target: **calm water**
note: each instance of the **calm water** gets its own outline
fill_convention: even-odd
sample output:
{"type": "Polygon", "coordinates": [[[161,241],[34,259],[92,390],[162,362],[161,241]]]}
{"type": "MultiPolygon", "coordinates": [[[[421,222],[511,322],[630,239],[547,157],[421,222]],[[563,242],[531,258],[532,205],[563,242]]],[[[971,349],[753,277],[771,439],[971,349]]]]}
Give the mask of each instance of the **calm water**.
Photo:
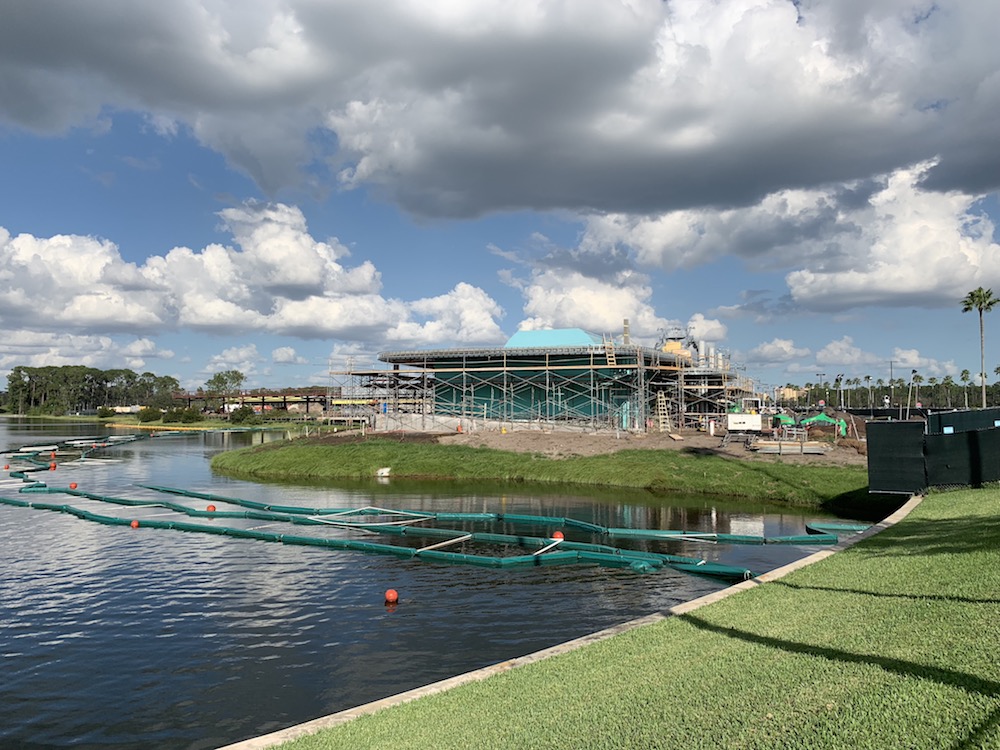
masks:
{"type": "MultiPolygon", "coordinates": [[[[0,506],[3,573],[0,577],[0,748],[210,748],[264,733],[559,643],[722,588],[725,584],[668,570],[647,575],[583,566],[506,571],[404,561],[384,557],[152,529],[110,527],[51,512],[0,506]],[[382,601],[388,587],[400,591],[400,605],[390,612],[382,601]]],[[[150,483],[288,505],[352,507],[370,504],[432,510],[500,510],[582,518],[606,525],[696,529],[772,535],[804,533],[804,522],[818,517],[792,511],[678,499],[667,502],[632,493],[558,495],[521,486],[512,494],[488,488],[424,488],[399,484],[344,487],[244,483],[212,475],[207,462],[217,451],[280,437],[266,434],[196,434],[128,443],[104,452],[104,460],[60,464],[58,470],[35,475],[53,487],[75,482],[85,491],[136,499],[154,496],[137,485],[150,483]]],[[[815,551],[815,547],[758,547],[673,543],[649,549],[702,557],[763,571],[815,551]]],[[[57,442],[72,436],[95,435],[94,426],[0,420],[0,450],[57,442]]],[[[32,498],[87,506],[64,494],[32,498]]],[[[14,497],[21,484],[3,481],[0,494],[14,497]]],[[[102,513],[152,515],[157,511],[106,510],[102,513]]]]}

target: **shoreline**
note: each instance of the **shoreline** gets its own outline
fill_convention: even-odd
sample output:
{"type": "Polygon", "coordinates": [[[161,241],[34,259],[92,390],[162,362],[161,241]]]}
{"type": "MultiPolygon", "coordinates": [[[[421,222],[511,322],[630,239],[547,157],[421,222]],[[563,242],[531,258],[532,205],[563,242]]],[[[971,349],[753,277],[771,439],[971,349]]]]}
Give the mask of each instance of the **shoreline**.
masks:
{"type": "Polygon", "coordinates": [[[439,694],[460,686],[480,681],[606,640],[635,629],[663,621],[673,616],[684,615],[741,593],[781,579],[791,573],[825,559],[895,525],[907,517],[923,500],[923,496],[914,496],[884,520],[865,531],[842,540],[838,544],[772,570],[752,579],[674,606],[664,612],[657,612],[520,657],[511,659],[374,701],[330,714],[280,730],[222,746],[216,750],[268,750],[303,737],[309,737],[362,717],[425,697],[439,694]]]}

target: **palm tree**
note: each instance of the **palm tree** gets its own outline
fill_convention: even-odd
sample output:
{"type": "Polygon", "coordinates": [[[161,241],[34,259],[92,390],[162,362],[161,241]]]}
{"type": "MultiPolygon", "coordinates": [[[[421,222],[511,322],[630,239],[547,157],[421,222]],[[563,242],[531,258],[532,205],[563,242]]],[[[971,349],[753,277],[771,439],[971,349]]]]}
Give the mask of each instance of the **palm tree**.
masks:
{"type": "Polygon", "coordinates": [[[965,408],[968,409],[968,392],[967,388],[970,380],[970,371],[967,369],[963,369],[960,374],[960,379],[963,385],[965,408]]]}
{"type": "Polygon", "coordinates": [[[912,381],[914,385],[914,404],[916,405],[919,401],[919,385],[924,382],[924,378],[918,374],[913,374],[912,381]]]}
{"type": "Polygon", "coordinates": [[[947,408],[952,409],[952,392],[954,385],[954,380],[951,375],[947,375],[942,380],[942,386],[944,386],[946,390],[947,408]]]}
{"type": "Polygon", "coordinates": [[[928,400],[928,406],[932,406],[936,401],[940,401],[935,396],[935,392],[937,391],[938,379],[935,377],[929,377],[927,382],[931,390],[931,394],[928,400]]]}
{"type": "Polygon", "coordinates": [[[986,379],[984,325],[983,317],[984,313],[989,311],[1000,302],[1000,298],[994,296],[992,290],[980,287],[967,293],[966,297],[962,301],[962,313],[976,310],[979,315],[979,322],[981,353],[981,366],[980,370],[982,401],[982,408],[986,409],[986,379]]]}

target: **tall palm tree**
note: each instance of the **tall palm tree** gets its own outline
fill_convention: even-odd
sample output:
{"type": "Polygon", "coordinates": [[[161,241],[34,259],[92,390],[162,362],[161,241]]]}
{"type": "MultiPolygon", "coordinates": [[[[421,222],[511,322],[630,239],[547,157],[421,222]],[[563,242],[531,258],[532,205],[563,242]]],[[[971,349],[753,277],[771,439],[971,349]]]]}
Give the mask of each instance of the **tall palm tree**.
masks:
{"type": "Polygon", "coordinates": [[[968,409],[968,384],[970,380],[970,371],[967,369],[963,369],[960,374],[960,379],[963,385],[964,398],[965,408],[968,409]]]}
{"type": "Polygon", "coordinates": [[[981,366],[980,371],[982,402],[982,408],[986,409],[986,379],[984,325],[983,317],[985,312],[989,311],[1000,302],[1000,298],[994,296],[992,290],[980,287],[967,293],[966,297],[962,301],[962,312],[978,311],[981,349],[981,366]]]}
{"type": "Polygon", "coordinates": [[[952,375],[947,375],[942,380],[942,386],[944,386],[946,390],[947,408],[952,409],[952,392],[954,385],[954,380],[952,375]]]}

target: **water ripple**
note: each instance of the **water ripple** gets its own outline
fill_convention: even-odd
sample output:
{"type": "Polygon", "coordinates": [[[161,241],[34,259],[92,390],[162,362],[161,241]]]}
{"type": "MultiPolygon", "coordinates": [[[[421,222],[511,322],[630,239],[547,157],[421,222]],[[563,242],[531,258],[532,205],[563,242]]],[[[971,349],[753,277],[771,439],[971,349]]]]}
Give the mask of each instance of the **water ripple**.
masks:
{"type": "MultiPolygon", "coordinates": [[[[5,570],[0,579],[0,653],[4,661],[0,688],[0,746],[32,748],[156,748],[201,750],[269,731],[553,645],[721,588],[719,583],[670,571],[644,576],[588,566],[514,571],[427,564],[334,551],[147,529],[102,526],[54,513],[0,506],[0,538],[4,539],[5,570]],[[390,610],[382,601],[387,588],[400,590],[401,602],[390,610]]],[[[139,483],[171,484],[165,477],[183,477],[185,487],[270,502],[327,506],[363,505],[371,500],[356,490],[253,485],[211,476],[205,458],[218,449],[199,436],[166,441],[139,441],[115,452],[116,463],[91,462],[75,470],[74,479],[90,492],[140,497],[139,483]]],[[[650,517],[650,508],[603,504],[586,498],[504,497],[505,508],[589,518],[650,517]]],[[[497,498],[412,496],[386,500],[400,506],[479,509],[497,498]]],[[[775,553],[793,560],[802,550],[738,549],[725,561],[762,567],[775,553]]],[[[10,424],[0,419],[0,438],[10,445],[31,443],[10,424]]],[[[696,523],[713,510],[688,507],[677,514],[696,523]]],[[[768,521],[792,530],[797,521],[788,514],[768,521]]]]}

